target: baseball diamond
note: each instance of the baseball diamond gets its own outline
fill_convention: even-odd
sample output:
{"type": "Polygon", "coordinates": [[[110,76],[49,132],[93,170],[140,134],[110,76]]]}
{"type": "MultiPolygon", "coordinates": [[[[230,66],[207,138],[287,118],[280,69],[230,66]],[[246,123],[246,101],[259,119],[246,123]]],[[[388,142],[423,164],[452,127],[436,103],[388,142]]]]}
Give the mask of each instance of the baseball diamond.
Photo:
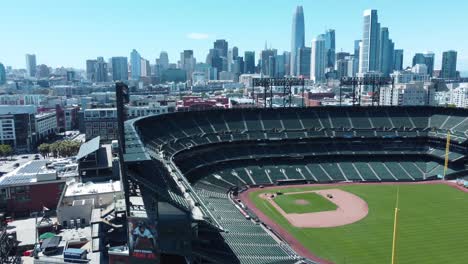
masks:
{"type": "MultiPolygon", "coordinates": [[[[395,243],[397,263],[466,263],[468,252],[463,248],[468,232],[464,225],[468,216],[466,208],[468,197],[464,187],[456,186],[455,180],[467,177],[468,110],[464,109],[420,106],[410,107],[356,107],[343,107],[222,109],[205,111],[178,112],[129,120],[125,124],[127,153],[125,157],[129,179],[143,191],[145,199],[163,202],[191,219],[190,227],[195,228],[196,232],[190,232],[190,253],[206,263],[390,263],[396,201],[399,192],[398,221],[395,243]]],[[[163,249],[171,246],[162,244],[163,249]]]]}

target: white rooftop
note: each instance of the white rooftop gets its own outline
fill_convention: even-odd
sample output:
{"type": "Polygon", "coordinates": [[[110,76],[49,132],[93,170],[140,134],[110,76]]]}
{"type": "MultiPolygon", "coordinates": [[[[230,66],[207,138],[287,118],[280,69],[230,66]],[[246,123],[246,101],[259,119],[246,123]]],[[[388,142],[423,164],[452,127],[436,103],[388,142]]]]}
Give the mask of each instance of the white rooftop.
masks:
{"type": "Polygon", "coordinates": [[[120,181],[110,181],[112,182],[97,183],[89,182],[85,183],[81,183],[73,182],[68,185],[66,190],[65,197],[70,197],[75,196],[86,195],[107,193],[120,192],[121,188],[120,181]]]}

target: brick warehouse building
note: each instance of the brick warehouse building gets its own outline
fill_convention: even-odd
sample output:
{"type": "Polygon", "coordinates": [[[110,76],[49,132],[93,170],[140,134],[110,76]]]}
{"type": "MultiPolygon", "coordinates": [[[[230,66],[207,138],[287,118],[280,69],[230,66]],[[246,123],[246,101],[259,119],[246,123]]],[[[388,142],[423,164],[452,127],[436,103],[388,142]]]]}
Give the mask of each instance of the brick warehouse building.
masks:
{"type": "Polygon", "coordinates": [[[57,205],[65,184],[66,180],[59,177],[55,169],[49,167],[47,160],[35,160],[27,163],[11,172],[6,174],[0,178],[0,210],[14,216],[28,216],[33,212],[42,211],[44,207],[51,209],[55,209],[57,205]]]}

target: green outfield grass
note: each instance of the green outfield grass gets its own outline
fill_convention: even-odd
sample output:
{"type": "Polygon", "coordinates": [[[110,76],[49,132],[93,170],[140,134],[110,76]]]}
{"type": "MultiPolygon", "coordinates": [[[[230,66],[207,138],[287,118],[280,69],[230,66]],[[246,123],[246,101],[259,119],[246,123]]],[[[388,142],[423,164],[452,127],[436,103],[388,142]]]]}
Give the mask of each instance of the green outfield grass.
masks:
{"type": "MultiPolygon", "coordinates": [[[[426,263],[455,264],[468,263],[468,251],[465,246],[468,239],[468,194],[443,184],[425,185],[409,185],[400,185],[399,228],[397,250],[397,263],[402,264],[426,263]]],[[[356,194],[365,200],[369,206],[369,213],[367,217],[360,221],[350,225],[332,228],[308,228],[304,229],[293,227],[266,201],[257,196],[261,193],[272,190],[262,190],[250,193],[250,197],[262,211],[286,229],[306,247],[319,257],[329,260],[337,264],[361,264],[390,263],[394,209],[398,185],[350,185],[351,186],[335,187],[356,194]]],[[[315,187],[284,189],[277,188],[283,192],[293,192],[320,189],[328,189],[315,187]]]]}
{"type": "Polygon", "coordinates": [[[322,196],[315,193],[299,193],[301,194],[278,195],[274,200],[283,210],[287,213],[306,213],[337,210],[337,206],[322,196]],[[298,200],[302,200],[307,202],[309,204],[299,204],[295,202],[298,200]]]}

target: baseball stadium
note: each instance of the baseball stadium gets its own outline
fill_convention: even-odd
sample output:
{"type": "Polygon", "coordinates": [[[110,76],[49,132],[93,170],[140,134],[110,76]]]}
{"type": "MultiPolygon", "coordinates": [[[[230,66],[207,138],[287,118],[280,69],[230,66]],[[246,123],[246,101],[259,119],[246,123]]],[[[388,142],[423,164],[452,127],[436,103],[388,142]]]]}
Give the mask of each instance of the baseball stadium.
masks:
{"type": "Polygon", "coordinates": [[[262,108],[226,109],[173,113],[130,120],[125,123],[125,160],[129,182],[129,193],[142,196],[147,218],[157,222],[157,245],[162,258],[170,259],[182,256],[194,263],[360,263],[467,263],[468,251],[464,248],[468,235],[465,225],[468,215],[468,193],[462,183],[468,172],[467,162],[468,110],[455,108],[420,106],[396,107],[342,107],[324,106],[304,108],[262,108]]]}

